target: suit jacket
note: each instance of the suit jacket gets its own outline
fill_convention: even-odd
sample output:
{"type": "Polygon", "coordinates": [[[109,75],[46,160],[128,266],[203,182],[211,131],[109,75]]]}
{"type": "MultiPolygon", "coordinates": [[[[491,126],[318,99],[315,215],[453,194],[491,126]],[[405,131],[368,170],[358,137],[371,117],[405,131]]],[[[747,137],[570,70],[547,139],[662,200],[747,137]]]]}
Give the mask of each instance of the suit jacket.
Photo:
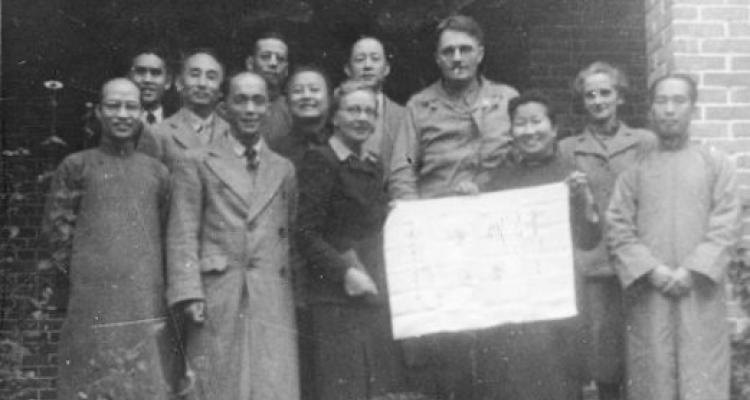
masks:
{"type": "Polygon", "coordinates": [[[252,398],[294,400],[299,398],[297,355],[292,276],[290,264],[290,234],[296,211],[296,186],[294,169],[290,162],[273,152],[263,143],[258,154],[259,163],[256,169],[248,171],[243,156],[238,156],[227,144],[215,143],[205,147],[188,151],[184,158],[175,163],[172,178],[172,201],[168,227],[167,250],[168,303],[172,306],[186,300],[200,299],[206,302],[206,321],[201,325],[189,324],[186,342],[186,363],[196,374],[196,388],[188,399],[232,400],[252,398]]]}
{"type": "MultiPolygon", "coordinates": [[[[183,107],[176,113],[153,127],[145,128],[137,148],[144,153],[160,160],[171,170],[174,166],[176,160],[182,157],[187,150],[204,146],[197,134],[187,120],[190,111],[183,107]]],[[[225,140],[228,134],[229,126],[225,120],[214,114],[210,135],[209,143],[225,140]]]]}
{"type": "Polygon", "coordinates": [[[388,96],[384,96],[383,109],[384,116],[383,125],[383,139],[381,145],[381,151],[380,158],[383,169],[383,178],[387,183],[390,173],[391,160],[393,153],[393,148],[400,125],[406,117],[406,108],[392,100],[388,96]]]}

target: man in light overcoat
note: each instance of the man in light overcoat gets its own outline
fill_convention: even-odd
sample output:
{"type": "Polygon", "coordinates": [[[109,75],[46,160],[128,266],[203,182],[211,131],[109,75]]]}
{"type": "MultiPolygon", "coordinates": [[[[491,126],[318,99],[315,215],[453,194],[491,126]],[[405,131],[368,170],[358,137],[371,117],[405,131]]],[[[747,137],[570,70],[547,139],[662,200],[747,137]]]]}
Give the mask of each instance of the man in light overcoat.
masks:
{"type": "Polygon", "coordinates": [[[269,105],[265,81],[256,73],[242,72],[230,80],[226,111],[231,133],[227,140],[189,151],[174,167],[172,180],[173,190],[168,232],[168,303],[188,319],[186,353],[188,376],[193,376],[193,385],[189,389],[189,399],[215,400],[257,399],[262,400],[297,400],[299,396],[297,345],[290,260],[290,233],[295,214],[296,188],[294,169],[290,162],[270,150],[260,134],[260,127],[269,105]]]}

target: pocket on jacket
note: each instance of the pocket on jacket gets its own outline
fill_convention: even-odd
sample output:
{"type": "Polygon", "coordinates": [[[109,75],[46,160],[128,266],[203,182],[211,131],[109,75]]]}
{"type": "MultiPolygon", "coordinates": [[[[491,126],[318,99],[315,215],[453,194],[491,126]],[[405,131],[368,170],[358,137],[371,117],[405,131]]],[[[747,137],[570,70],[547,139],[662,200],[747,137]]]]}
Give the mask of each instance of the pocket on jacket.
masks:
{"type": "Polygon", "coordinates": [[[204,257],[200,260],[200,269],[202,273],[209,272],[221,272],[227,269],[228,264],[228,260],[226,256],[222,255],[212,255],[204,257]]]}

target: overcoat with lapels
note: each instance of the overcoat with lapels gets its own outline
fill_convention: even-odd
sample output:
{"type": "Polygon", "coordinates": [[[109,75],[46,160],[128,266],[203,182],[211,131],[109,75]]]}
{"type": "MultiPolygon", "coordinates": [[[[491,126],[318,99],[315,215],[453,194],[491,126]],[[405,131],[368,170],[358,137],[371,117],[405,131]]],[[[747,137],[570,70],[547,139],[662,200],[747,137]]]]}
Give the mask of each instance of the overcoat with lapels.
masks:
{"type": "Polygon", "coordinates": [[[155,126],[146,128],[138,144],[138,150],[160,160],[171,170],[178,159],[183,157],[188,150],[223,141],[228,133],[229,126],[225,120],[215,114],[205,130],[199,133],[189,123],[191,111],[183,107],[176,113],[155,126]]]}
{"type": "Polygon", "coordinates": [[[204,300],[206,304],[206,321],[202,325],[192,324],[188,329],[186,350],[187,368],[195,372],[196,381],[188,398],[214,400],[232,399],[294,400],[299,398],[297,342],[294,312],[292,274],[290,263],[290,233],[296,210],[296,184],[293,165],[261,143],[257,167],[247,169],[245,156],[239,155],[224,142],[189,151],[173,168],[171,210],[168,227],[168,281],[167,300],[173,306],[187,300],[204,300]]]}

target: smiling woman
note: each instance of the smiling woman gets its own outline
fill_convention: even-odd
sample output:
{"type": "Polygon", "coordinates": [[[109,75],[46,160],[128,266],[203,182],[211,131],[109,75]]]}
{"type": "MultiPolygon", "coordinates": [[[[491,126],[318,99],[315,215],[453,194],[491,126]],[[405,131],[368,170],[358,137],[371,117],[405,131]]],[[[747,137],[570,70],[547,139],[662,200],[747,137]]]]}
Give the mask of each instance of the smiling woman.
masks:
{"type": "Polygon", "coordinates": [[[289,108],[292,116],[292,129],[288,134],[269,138],[268,145],[275,151],[289,159],[298,167],[305,151],[315,145],[325,144],[330,135],[329,114],[331,89],[328,77],[321,69],[311,66],[302,66],[296,68],[289,79],[287,86],[289,108]]]}
{"type": "MultiPolygon", "coordinates": [[[[645,130],[632,128],[619,119],[619,108],[623,105],[629,88],[627,77],[621,69],[608,63],[598,61],[587,66],[578,73],[573,85],[577,96],[583,102],[586,112],[586,126],[579,135],[564,139],[560,144],[560,152],[567,158],[573,160],[578,170],[586,174],[599,210],[607,210],[617,176],[633,164],[656,144],[653,134],[645,130]]],[[[624,375],[624,328],[621,286],[617,279],[610,254],[604,243],[600,243],[597,247],[589,251],[577,251],[576,258],[578,268],[584,277],[581,282],[583,296],[579,302],[589,342],[585,352],[588,374],[595,382],[602,400],[619,399],[624,375]]]]}
{"type": "MultiPolygon", "coordinates": [[[[479,337],[480,349],[478,364],[478,388],[482,399],[504,399],[527,400],[549,399],[572,400],[580,399],[585,378],[582,351],[581,320],[578,316],[572,318],[505,325],[480,332],[479,337]]],[[[574,247],[581,249],[590,249],[601,241],[601,219],[596,211],[586,178],[575,172],[575,166],[570,160],[559,153],[555,144],[555,113],[548,98],[543,93],[530,91],[511,100],[508,108],[512,123],[513,142],[518,154],[510,163],[493,171],[490,182],[483,190],[488,191],[505,190],[567,181],[570,186],[570,224],[574,247]]],[[[548,265],[544,268],[556,269],[558,265],[548,265]]]]}
{"type": "Polygon", "coordinates": [[[362,145],[372,134],[377,113],[375,93],[370,87],[348,82],[342,85],[334,103],[334,133],[327,143],[307,150],[298,168],[300,197],[298,240],[305,263],[304,273],[309,289],[306,297],[311,305],[312,353],[316,398],[330,400],[372,399],[399,390],[399,360],[396,356],[396,343],[392,341],[382,246],[382,231],[385,218],[387,197],[382,182],[382,170],[375,159],[362,152],[362,145]]]}

